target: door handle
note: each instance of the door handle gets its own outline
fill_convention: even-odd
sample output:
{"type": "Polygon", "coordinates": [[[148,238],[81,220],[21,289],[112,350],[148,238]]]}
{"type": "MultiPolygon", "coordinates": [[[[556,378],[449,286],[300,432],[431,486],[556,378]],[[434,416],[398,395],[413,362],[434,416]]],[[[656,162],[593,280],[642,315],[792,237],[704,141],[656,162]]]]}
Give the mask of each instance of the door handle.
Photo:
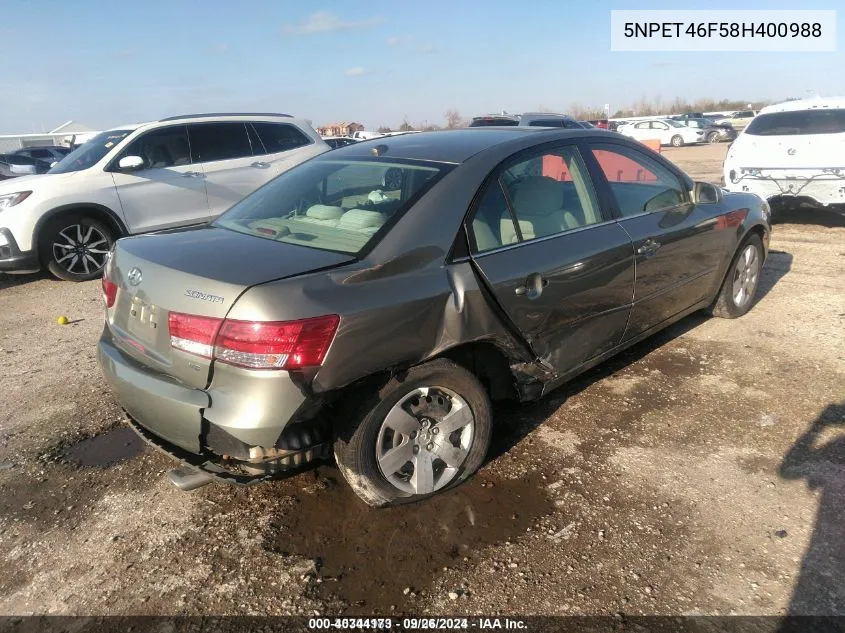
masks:
{"type": "Polygon", "coordinates": [[[654,256],[661,245],[659,242],[649,239],[647,239],[636,251],[638,255],[645,255],[648,257],[654,256]]]}
{"type": "Polygon", "coordinates": [[[262,168],[260,169],[266,168],[270,166],[269,163],[260,161],[256,161],[256,162],[251,163],[251,167],[258,168],[262,168]]]}
{"type": "Polygon", "coordinates": [[[532,273],[526,278],[525,285],[515,287],[515,294],[519,296],[525,296],[529,299],[535,299],[541,296],[544,288],[548,286],[548,280],[544,278],[538,273],[532,273]]]}

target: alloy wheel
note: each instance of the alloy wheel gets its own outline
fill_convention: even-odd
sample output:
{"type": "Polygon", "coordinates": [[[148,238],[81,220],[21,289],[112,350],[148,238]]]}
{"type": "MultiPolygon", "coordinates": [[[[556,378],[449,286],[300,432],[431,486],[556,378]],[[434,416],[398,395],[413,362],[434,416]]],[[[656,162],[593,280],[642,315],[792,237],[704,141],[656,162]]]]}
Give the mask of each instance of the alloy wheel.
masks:
{"type": "Polygon", "coordinates": [[[414,389],[391,408],[380,427],[376,447],[376,460],[381,473],[392,486],[406,493],[417,495],[429,494],[442,488],[454,480],[471,449],[475,433],[475,418],[466,400],[456,393],[443,387],[432,386],[414,389]]]}
{"type": "Polygon", "coordinates": [[[66,271],[73,274],[89,274],[94,273],[103,268],[109,251],[109,239],[100,230],[93,226],[78,223],[66,227],[58,232],[52,244],[52,248],[54,261],[66,271]]]}
{"type": "Polygon", "coordinates": [[[749,243],[743,250],[737,262],[734,270],[732,290],[733,298],[735,304],[738,308],[742,308],[751,301],[755,292],[758,280],[760,269],[759,257],[757,248],[753,245],[749,243]]]}

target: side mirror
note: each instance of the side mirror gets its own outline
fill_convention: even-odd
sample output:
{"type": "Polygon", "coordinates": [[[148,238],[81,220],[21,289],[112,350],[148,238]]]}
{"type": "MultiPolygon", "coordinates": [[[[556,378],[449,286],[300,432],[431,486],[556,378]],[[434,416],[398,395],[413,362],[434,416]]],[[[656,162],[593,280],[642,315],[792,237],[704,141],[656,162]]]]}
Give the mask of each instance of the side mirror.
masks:
{"type": "Polygon", "coordinates": [[[722,202],[722,192],[720,188],[714,184],[703,182],[696,182],[694,186],[693,199],[695,204],[716,204],[722,202]]]}
{"type": "Polygon", "coordinates": [[[58,161],[54,161],[50,163],[50,167],[52,168],[56,166],[58,163],[58,161]]]}
{"type": "Polygon", "coordinates": [[[144,161],[141,157],[137,156],[126,156],[121,158],[118,164],[119,169],[123,171],[133,171],[138,170],[144,167],[144,161]]]}

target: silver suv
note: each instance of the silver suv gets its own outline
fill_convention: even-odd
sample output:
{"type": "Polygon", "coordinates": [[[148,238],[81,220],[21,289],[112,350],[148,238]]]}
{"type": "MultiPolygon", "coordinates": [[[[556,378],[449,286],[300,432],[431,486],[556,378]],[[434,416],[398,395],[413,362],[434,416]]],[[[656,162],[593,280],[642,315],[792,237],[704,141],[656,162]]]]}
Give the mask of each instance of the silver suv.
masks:
{"type": "Polygon", "coordinates": [[[101,276],[107,252],[118,237],[208,223],[246,195],[281,173],[329,149],[307,122],[281,114],[203,114],[172,117],[144,124],[127,125],[101,133],[68,154],[45,175],[16,178],[0,184],[0,272],[35,272],[44,267],[61,280],[82,281],[101,276]]]}

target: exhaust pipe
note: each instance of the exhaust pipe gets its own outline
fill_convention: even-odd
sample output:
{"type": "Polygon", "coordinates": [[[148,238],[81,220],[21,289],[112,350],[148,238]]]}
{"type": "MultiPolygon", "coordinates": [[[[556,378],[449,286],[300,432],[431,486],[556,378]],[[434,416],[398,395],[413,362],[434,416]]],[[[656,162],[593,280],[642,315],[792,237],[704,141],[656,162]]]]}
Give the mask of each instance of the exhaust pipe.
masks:
{"type": "Polygon", "coordinates": [[[211,483],[216,478],[211,474],[191,466],[186,465],[169,471],[168,476],[173,484],[183,491],[191,491],[211,483]]]}

